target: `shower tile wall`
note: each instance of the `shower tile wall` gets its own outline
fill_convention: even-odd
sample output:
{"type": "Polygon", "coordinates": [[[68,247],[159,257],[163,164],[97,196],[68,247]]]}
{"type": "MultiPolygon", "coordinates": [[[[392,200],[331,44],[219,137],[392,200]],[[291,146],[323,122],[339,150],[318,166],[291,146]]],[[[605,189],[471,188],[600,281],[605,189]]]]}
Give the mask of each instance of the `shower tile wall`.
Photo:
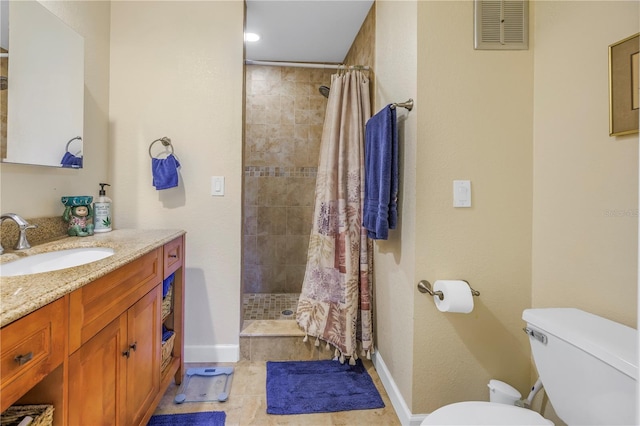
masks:
{"type": "MultiPolygon", "coordinates": [[[[351,65],[363,65],[371,67],[370,73],[372,73],[375,59],[375,15],[376,9],[374,4],[371,8],[345,58],[344,63],[351,65]]],[[[369,76],[370,80],[374,80],[373,76],[369,76]]]]}
{"type": "Polygon", "coordinates": [[[344,63],[354,65],[362,65],[371,67],[368,74],[370,85],[371,106],[372,114],[376,112],[374,108],[375,104],[375,72],[374,68],[375,58],[375,18],[376,8],[374,2],[345,58],[344,63]]]}
{"type": "Polygon", "coordinates": [[[312,221],[314,194],[320,142],[327,100],[317,91],[320,85],[330,85],[332,70],[260,66],[246,66],[246,104],[244,160],[244,242],[243,247],[244,293],[300,293],[306,264],[307,250],[312,221]]]}

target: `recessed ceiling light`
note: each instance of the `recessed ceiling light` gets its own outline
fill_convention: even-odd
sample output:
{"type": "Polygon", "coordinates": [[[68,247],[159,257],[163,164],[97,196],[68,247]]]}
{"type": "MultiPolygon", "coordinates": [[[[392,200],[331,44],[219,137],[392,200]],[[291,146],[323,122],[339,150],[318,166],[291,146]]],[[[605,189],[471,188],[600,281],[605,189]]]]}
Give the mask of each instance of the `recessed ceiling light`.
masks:
{"type": "Polygon", "coordinates": [[[258,34],[252,33],[245,33],[244,38],[246,42],[255,42],[259,40],[260,40],[260,36],[258,34]]]}

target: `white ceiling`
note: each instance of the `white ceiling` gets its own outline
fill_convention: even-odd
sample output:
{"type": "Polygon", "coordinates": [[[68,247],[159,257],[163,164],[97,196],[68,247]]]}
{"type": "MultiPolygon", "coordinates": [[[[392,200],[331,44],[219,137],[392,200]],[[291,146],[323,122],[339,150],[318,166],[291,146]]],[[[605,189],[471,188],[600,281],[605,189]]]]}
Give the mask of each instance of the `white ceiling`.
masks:
{"type": "Polygon", "coordinates": [[[265,61],[342,63],[374,0],[246,0],[246,24],[245,31],[259,34],[261,38],[258,42],[246,43],[246,60],[265,61]]]}

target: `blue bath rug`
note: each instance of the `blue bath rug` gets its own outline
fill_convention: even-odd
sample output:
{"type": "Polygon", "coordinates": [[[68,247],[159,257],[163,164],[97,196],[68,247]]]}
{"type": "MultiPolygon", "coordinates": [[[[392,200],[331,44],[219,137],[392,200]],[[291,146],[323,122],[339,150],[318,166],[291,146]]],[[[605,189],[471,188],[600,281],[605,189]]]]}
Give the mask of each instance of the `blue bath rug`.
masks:
{"type": "Polygon", "coordinates": [[[226,414],[223,412],[213,411],[211,412],[203,412],[178,414],[156,415],[152,416],[147,426],[225,426],[226,414]]]}
{"type": "Polygon", "coordinates": [[[331,359],[321,361],[301,361],[267,362],[267,376],[266,380],[267,400],[267,413],[280,415],[318,413],[371,409],[386,407],[370,376],[359,359],[354,367],[331,359]]]}

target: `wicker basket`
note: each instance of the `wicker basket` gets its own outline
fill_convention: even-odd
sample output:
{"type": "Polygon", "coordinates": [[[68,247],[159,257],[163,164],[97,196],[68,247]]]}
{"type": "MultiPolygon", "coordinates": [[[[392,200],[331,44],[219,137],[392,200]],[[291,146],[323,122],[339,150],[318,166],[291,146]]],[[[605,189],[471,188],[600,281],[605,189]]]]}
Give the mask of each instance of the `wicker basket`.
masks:
{"type": "Polygon", "coordinates": [[[172,308],[172,301],[173,285],[171,285],[166,295],[163,299],[162,304],[162,317],[163,321],[171,312],[172,308]]]}
{"type": "Polygon", "coordinates": [[[27,416],[31,416],[34,420],[28,426],[49,426],[53,424],[53,415],[54,409],[53,405],[19,405],[10,407],[0,415],[0,425],[5,426],[13,426],[17,425],[27,416]]]}
{"type": "Polygon", "coordinates": [[[170,363],[172,359],[172,352],[174,344],[175,337],[175,333],[173,333],[170,338],[163,342],[162,343],[161,367],[161,371],[164,371],[170,363]]]}

